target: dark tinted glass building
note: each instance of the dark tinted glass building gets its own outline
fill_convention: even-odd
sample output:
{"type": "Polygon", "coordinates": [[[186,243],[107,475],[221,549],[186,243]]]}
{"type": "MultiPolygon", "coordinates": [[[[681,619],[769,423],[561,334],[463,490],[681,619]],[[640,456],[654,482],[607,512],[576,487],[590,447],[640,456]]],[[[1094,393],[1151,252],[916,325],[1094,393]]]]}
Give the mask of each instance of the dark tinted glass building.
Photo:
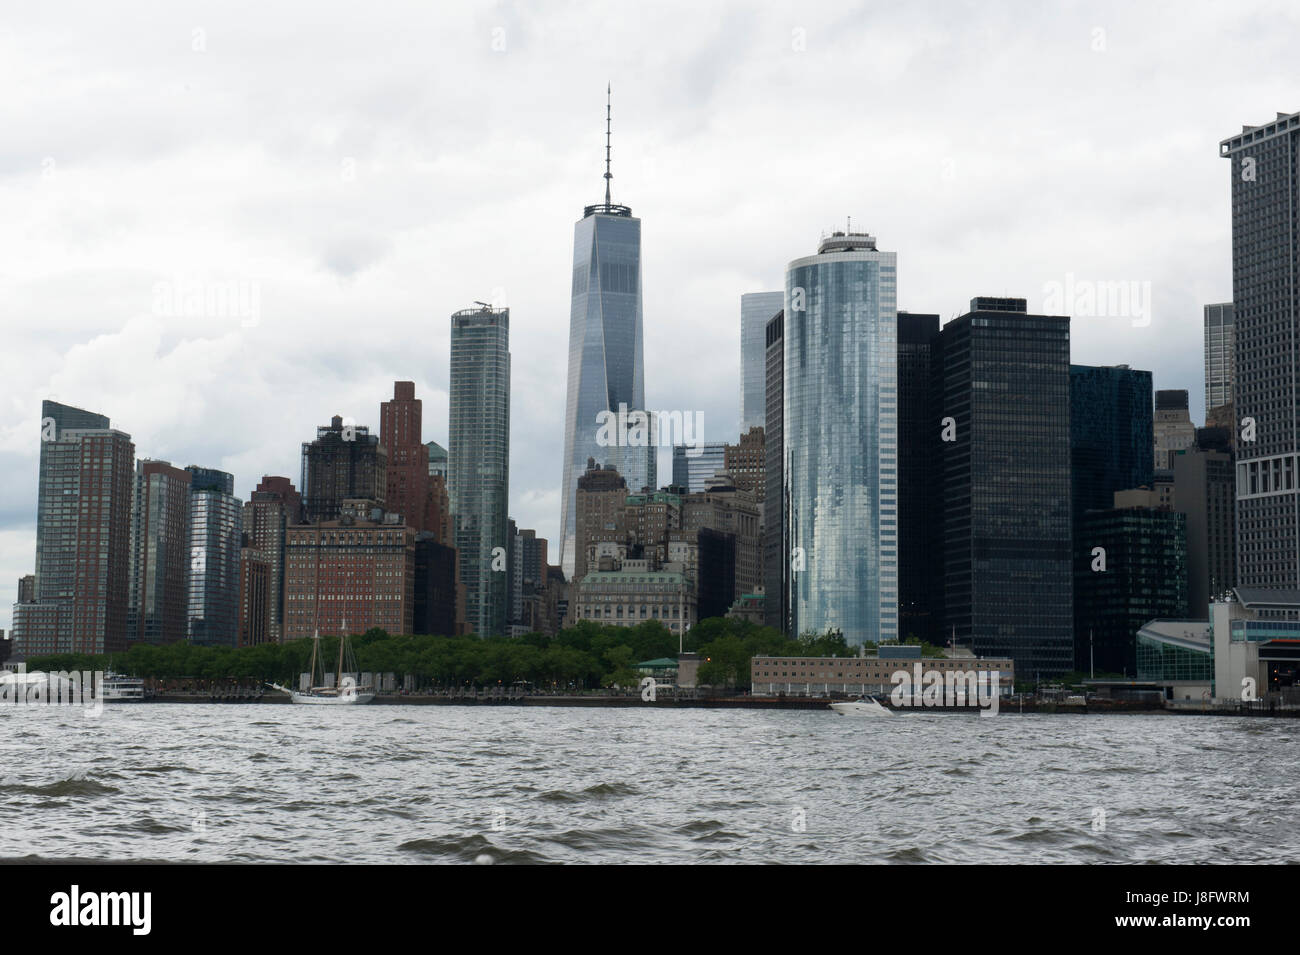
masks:
{"type": "Polygon", "coordinates": [[[1024,299],[976,298],[970,312],[944,325],[936,344],[935,379],[941,427],[950,426],[951,441],[941,441],[939,469],[943,515],[945,590],[945,631],[979,655],[1012,657],[1018,674],[1029,680],[1070,671],[1073,661],[1072,571],[1070,506],[1069,353],[1069,317],[1026,314],[1024,299]]]}
{"type": "Polygon", "coordinates": [[[765,329],[766,357],[765,476],[763,562],[765,598],[765,616],[767,625],[788,632],[788,581],[789,555],[785,520],[787,495],[783,480],[783,401],[784,347],[783,336],[784,314],[783,309],[768,322],[765,329]]]}
{"type": "Polygon", "coordinates": [[[1070,456],[1072,479],[1072,510],[1076,520],[1088,509],[1110,509],[1116,491],[1152,485],[1153,472],[1153,381],[1151,372],[1133,369],[1123,365],[1106,367],[1070,365],[1070,456]]]}
{"type": "Polygon", "coordinates": [[[1075,567],[1075,599],[1080,605],[1086,628],[1079,642],[1077,668],[1085,673],[1094,667],[1097,674],[1137,675],[1137,631],[1154,619],[1181,619],[1187,616],[1186,519],[1182,513],[1147,506],[1091,511],[1082,516],[1080,529],[1093,548],[1104,549],[1104,570],[1092,550],[1079,549],[1075,567]]]}
{"type": "Polygon", "coordinates": [[[935,481],[940,439],[939,417],[932,408],[931,381],[932,345],[940,330],[939,315],[898,312],[897,364],[899,449],[898,453],[899,571],[899,626],[901,637],[914,636],[932,643],[941,643],[943,566],[940,513],[936,506],[938,491],[935,481]]]}

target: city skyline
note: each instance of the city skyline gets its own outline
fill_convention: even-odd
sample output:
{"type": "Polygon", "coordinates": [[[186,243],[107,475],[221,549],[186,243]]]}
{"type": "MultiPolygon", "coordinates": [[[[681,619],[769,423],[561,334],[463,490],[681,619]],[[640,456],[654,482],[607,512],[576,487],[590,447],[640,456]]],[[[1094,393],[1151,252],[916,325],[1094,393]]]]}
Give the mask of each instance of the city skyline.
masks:
{"type": "MultiPolygon", "coordinates": [[[[620,132],[620,191],[653,226],[645,240],[646,405],[703,410],[708,441],[738,438],[738,294],[778,285],[785,262],[852,214],[855,227],[886,235],[906,264],[899,274],[899,308],[954,317],[973,293],[1021,295],[1040,311],[1048,282],[1150,281],[1153,322],[1075,316],[1071,361],[1151,369],[1158,389],[1188,389],[1193,421],[1203,421],[1200,326],[1203,305],[1231,300],[1230,216],[1216,144],[1238,128],[1295,107],[1244,83],[1199,76],[1194,33],[1233,18],[1197,10],[1174,28],[1188,41],[1175,59],[1147,49],[1137,63],[1130,50],[1153,14],[1116,8],[1104,14],[1105,49],[1094,49],[1094,20],[1065,14],[1033,55],[1075,57],[1109,92],[1158,66],[1184,79],[1195,112],[1179,112],[1158,130],[1098,110],[1112,95],[1068,99],[1060,83],[1026,92],[1007,79],[1008,103],[984,111],[981,125],[1027,111],[1054,95],[1071,105],[1008,155],[955,113],[925,132],[909,131],[902,117],[953,90],[943,82],[909,94],[854,134],[829,123],[837,98],[800,117],[808,136],[770,136],[791,118],[784,95],[762,108],[740,77],[805,91],[824,85],[829,71],[874,70],[898,92],[937,55],[966,41],[961,22],[943,26],[926,44],[912,38],[884,65],[833,36],[834,18],[811,12],[795,23],[764,15],[735,35],[707,30],[670,54],[686,65],[724,62],[739,69],[709,85],[696,113],[684,113],[680,90],[645,81],[645,52],[629,66],[599,61],[522,93],[517,115],[493,108],[483,122],[507,125],[504,136],[541,145],[526,181],[493,160],[478,202],[460,200],[475,153],[425,151],[449,168],[451,186],[438,187],[411,127],[382,113],[368,137],[347,132],[347,115],[312,115],[292,125],[300,144],[258,128],[218,142],[217,156],[237,156],[242,141],[264,143],[238,174],[240,190],[215,201],[188,196],[126,216],[109,181],[122,177],[124,196],[195,175],[195,156],[179,147],[153,158],[125,146],[32,135],[34,153],[10,156],[0,188],[35,241],[12,248],[13,274],[34,276],[9,288],[12,305],[41,320],[15,329],[6,378],[8,417],[0,431],[0,627],[7,629],[17,578],[33,571],[36,455],[32,441],[44,397],[105,413],[134,440],[139,457],[206,464],[232,473],[244,500],[264,474],[297,475],[297,445],[334,412],[378,430],[377,405],[395,379],[414,380],[433,423],[423,438],[446,444],[447,346],[436,319],[484,288],[501,290],[512,312],[517,355],[514,388],[538,397],[512,421],[513,471],[522,476],[508,510],[521,525],[558,544],[559,487],[553,463],[562,434],[565,281],[572,206],[587,200],[602,162],[601,99],[610,76],[632,121],[620,132]],[[854,157],[872,126],[902,131],[869,162],[888,187],[856,192],[857,178],[831,175],[762,205],[747,190],[821,166],[829,147],[854,157]],[[187,283],[241,282],[255,322],[188,312],[187,283]],[[262,212],[318,206],[343,213],[334,239],[302,243],[291,216],[268,231],[257,222],[262,212]],[[531,211],[514,236],[464,225],[508,200],[526,202],[531,211]],[[171,249],[173,229],[191,220],[214,223],[239,253],[195,240],[171,249]],[[541,127],[522,113],[544,90],[567,100],[541,127]],[[1022,194],[1028,183],[1047,200],[1058,221],[1044,221],[1041,205],[1017,210],[998,197],[1022,194]],[[392,190],[429,197],[454,188],[445,207],[424,199],[393,217],[392,190]],[[747,147],[764,160],[748,178],[725,174],[747,147]],[[716,133],[746,123],[764,132],[720,145],[716,133]],[[275,201],[267,187],[308,172],[308,180],[275,201]],[[976,242],[999,244],[999,261],[969,254],[976,242]],[[471,266],[457,243],[480,257],[488,242],[502,250],[471,266]],[[369,350],[353,347],[356,323],[376,338],[369,350]],[[105,223],[128,240],[109,251],[105,223]],[[792,48],[797,28],[806,31],[804,50],[792,48]],[[150,163],[148,184],[131,163],[150,163]],[[67,217],[85,207],[74,234],[67,217]]],[[[211,20],[200,52],[188,25],[134,39],[166,52],[170,82],[212,102],[212,80],[227,75],[234,37],[211,20]]],[[[492,50],[493,16],[478,13],[457,23],[479,58],[501,56],[512,73],[565,53],[506,16],[506,50],[492,50]]],[[[1008,15],[993,10],[976,35],[979,44],[1016,33],[1008,15]]],[[[923,13],[878,15],[880,36],[934,18],[923,13]]],[[[1267,42],[1250,53],[1252,69],[1267,69],[1280,51],[1267,42]]],[[[197,169],[209,186],[225,182],[214,161],[197,169]]],[[[117,27],[90,17],[86,29],[111,36],[117,27]]],[[[387,87],[372,75],[361,86],[372,95],[387,87]]],[[[461,132],[477,122],[449,107],[461,132]]],[[[230,115],[218,103],[213,135],[230,115]]],[[[127,85],[151,82],[145,74],[127,74],[127,85]]],[[[21,78],[29,60],[9,65],[21,78]]]]}

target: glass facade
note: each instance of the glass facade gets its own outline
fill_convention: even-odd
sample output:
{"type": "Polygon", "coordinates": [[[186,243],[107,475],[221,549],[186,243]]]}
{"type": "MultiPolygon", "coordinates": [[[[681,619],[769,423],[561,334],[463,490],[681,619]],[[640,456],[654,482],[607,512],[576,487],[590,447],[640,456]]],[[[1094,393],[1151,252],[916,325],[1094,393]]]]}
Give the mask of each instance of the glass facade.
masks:
{"type": "Polygon", "coordinates": [[[942,635],[942,540],[939,513],[934,504],[937,495],[935,466],[940,446],[940,434],[935,425],[937,418],[931,405],[931,380],[932,346],[941,326],[938,314],[898,313],[899,520],[899,598],[900,632],[904,638],[912,636],[938,645],[947,641],[942,635]]]}
{"type": "Polygon", "coordinates": [[[131,521],[130,595],[128,621],[128,639],[159,643],[169,643],[185,639],[188,633],[188,596],[186,577],[190,561],[189,532],[190,500],[190,473],[160,461],[141,461],[137,463],[131,521]]]}
{"type": "Polygon", "coordinates": [[[784,291],[769,292],[748,293],[741,296],[741,382],[740,405],[741,418],[739,433],[743,435],[752,427],[766,427],[766,325],[784,306],[784,291]]]}
{"type": "Polygon", "coordinates": [[[725,454],[726,444],[722,442],[705,442],[697,456],[689,454],[693,449],[686,446],[673,446],[672,481],[674,485],[687,488],[690,493],[705,492],[709,480],[713,478],[716,473],[725,469],[725,454]]]}
{"type": "Polygon", "coordinates": [[[818,254],[792,261],[787,268],[785,297],[783,436],[790,507],[789,520],[792,567],[790,603],[795,633],[840,629],[851,646],[898,637],[897,408],[896,383],[896,254],[877,251],[871,236],[837,234],[822,242],[818,254]]]}
{"type": "Polygon", "coordinates": [[[1220,155],[1228,160],[1232,211],[1234,386],[1234,412],[1238,422],[1251,417],[1255,424],[1255,440],[1238,442],[1239,474],[1237,521],[1238,584],[1248,587],[1300,588],[1300,489],[1291,470],[1300,448],[1300,392],[1296,377],[1300,350],[1300,113],[1293,113],[1244,130],[1220,143],[1220,155]],[[1262,465],[1272,474],[1252,484],[1250,479],[1262,465]]]}
{"type": "Polygon", "coordinates": [[[1074,654],[1071,569],[1069,317],[1025,314],[1024,299],[974,299],[971,312],[944,325],[935,347],[935,395],[940,422],[951,417],[951,440],[943,440],[939,468],[943,512],[945,632],[981,656],[1010,657],[1026,680],[1059,675],[1072,669],[1074,654]]]}
{"type": "Polygon", "coordinates": [[[655,443],[648,448],[616,449],[601,446],[599,436],[601,412],[644,411],[640,223],[625,206],[604,205],[589,207],[575,227],[562,485],[560,563],[567,578],[573,575],[576,522],[575,499],[578,478],[584,473],[589,457],[601,464],[610,463],[612,451],[621,450],[622,468],[638,472],[624,475],[630,489],[656,484],[650,465],[655,459],[655,443]]]}
{"type": "Polygon", "coordinates": [[[1151,372],[1121,366],[1105,367],[1070,365],[1070,451],[1072,490],[1072,512],[1076,521],[1089,509],[1108,509],[1114,506],[1114,492],[1151,485],[1153,478],[1153,385],[1151,372]]]}
{"type": "Polygon", "coordinates": [[[188,638],[191,643],[213,646],[235,647],[238,641],[239,625],[239,578],[243,512],[242,503],[233,493],[233,475],[217,470],[192,466],[186,468],[191,478],[189,522],[190,565],[188,579],[188,638]]]}
{"type": "Polygon", "coordinates": [[[1198,649],[1160,637],[1145,630],[1139,630],[1136,637],[1136,665],[1137,679],[1144,681],[1211,681],[1214,677],[1214,666],[1211,648],[1198,649]]]}
{"type": "Polygon", "coordinates": [[[1079,549],[1075,565],[1075,600],[1081,604],[1078,667],[1083,672],[1093,665],[1098,675],[1105,673],[1133,676],[1137,671],[1136,633],[1151,620],[1185,617],[1188,611],[1187,584],[1186,517],[1182,513],[1152,508],[1125,508],[1088,512],[1081,521],[1080,531],[1091,547],[1104,548],[1105,570],[1094,570],[1091,550],[1079,549]]]}
{"type": "Polygon", "coordinates": [[[787,633],[789,549],[787,545],[783,418],[784,394],[784,310],[768,321],[765,331],[766,365],[766,424],[764,437],[765,471],[763,565],[765,596],[764,607],[766,624],[787,633]]]}
{"type": "Polygon", "coordinates": [[[509,311],[487,308],[459,311],[452,316],[448,464],[450,504],[455,523],[455,539],[465,595],[466,624],[478,636],[506,636],[508,619],[507,560],[509,549],[508,513],[510,390],[509,311]]]}

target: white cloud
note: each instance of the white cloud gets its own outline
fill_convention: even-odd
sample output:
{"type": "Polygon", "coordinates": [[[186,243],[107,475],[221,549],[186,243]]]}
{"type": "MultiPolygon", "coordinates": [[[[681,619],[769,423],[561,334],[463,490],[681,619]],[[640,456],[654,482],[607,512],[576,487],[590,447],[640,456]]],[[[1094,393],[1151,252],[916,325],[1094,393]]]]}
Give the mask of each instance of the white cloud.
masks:
{"type": "MultiPolygon", "coordinates": [[[[784,265],[849,215],[899,256],[900,307],[955,316],[977,293],[1040,297],[1044,283],[1065,276],[1152,282],[1155,316],[1150,328],[1076,324],[1074,360],[1153,368],[1158,387],[1187,387],[1200,400],[1200,305],[1231,298],[1227,172],[1216,143],[1239,128],[1300,107],[1292,50],[1299,12],[1269,4],[1138,6],[1122,3],[671,5],[530,4],[259,4],[32,4],[9,12],[0,47],[0,209],[0,304],[6,347],[0,353],[1,570],[31,571],[38,402],[49,395],[108,414],[145,455],[234,469],[241,494],[267,472],[298,478],[299,445],[336,412],[373,426],[394,379],[414,379],[425,402],[425,437],[445,444],[449,313],[505,289],[513,315],[512,517],[554,541],[557,524],[573,221],[602,194],[604,82],[614,83],[614,197],[642,216],[647,404],[704,410],[710,439],[728,438],[736,423],[740,293],[781,287],[784,265]],[[257,283],[262,313],[255,328],[226,319],[152,314],[156,282],[257,283]]],[[[0,579],[0,621],[6,620],[14,582],[0,579]]]]}

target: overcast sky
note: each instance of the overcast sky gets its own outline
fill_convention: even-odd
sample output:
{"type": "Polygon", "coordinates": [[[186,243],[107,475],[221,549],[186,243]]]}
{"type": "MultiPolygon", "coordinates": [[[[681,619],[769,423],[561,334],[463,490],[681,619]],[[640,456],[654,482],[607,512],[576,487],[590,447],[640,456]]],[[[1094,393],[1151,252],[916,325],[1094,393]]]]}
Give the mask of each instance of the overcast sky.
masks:
{"type": "Polygon", "coordinates": [[[513,362],[511,516],[555,542],[558,521],[573,224],[602,194],[605,82],[614,85],[614,198],[642,218],[646,404],[655,409],[703,410],[707,440],[735,439],[738,423],[740,294],[783,287],[784,266],[848,218],[898,256],[899,308],[957,316],[977,294],[1022,296],[1040,308],[1056,283],[1134,282],[1130,314],[1075,316],[1072,360],[1152,369],[1157,388],[1188,388],[1196,421],[1203,417],[1201,305],[1231,299],[1229,169],[1216,144],[1239,129],[1300,108],[1296,4],[979,3],[589,4],[296,3],[9,3],[0,27],[0,308],[5,334],[0,369],[0,626],[8,629],[18,576],[33,571],[40,399],[49,397],[108,415],[145,456],[230,470],[243,497],[265,473],[299,477],[300,445],[336,412],[378,430],[378,408],[395,379],[413,379],[424,402],[425,439],[446,443],[449,315],[479,299],[509,304],[513,362]],[[191,311],[167,293],[229,282],[245,294],[246,316],[191,311]],[[1144,288],[1151,292],[1149,325],[1139,311],[1144,288]]]}

